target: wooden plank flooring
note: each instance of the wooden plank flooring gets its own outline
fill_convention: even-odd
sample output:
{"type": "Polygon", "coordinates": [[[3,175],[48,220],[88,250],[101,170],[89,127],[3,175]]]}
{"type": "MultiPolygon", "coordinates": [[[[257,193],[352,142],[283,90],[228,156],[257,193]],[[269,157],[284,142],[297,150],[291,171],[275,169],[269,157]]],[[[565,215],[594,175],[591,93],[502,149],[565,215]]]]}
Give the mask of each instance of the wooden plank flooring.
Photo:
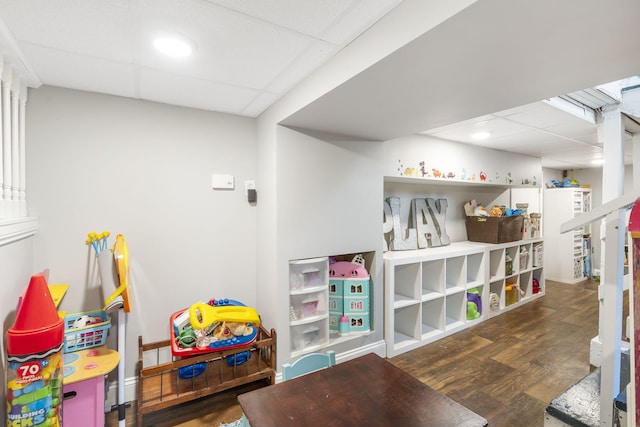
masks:
{"type": "MultiPolygon", "coordinates": [[[[550,401],[589,373],[591,369],[589,362],[590,340],[597,335],[598,321],[597,283],[590,281],[573,285],[547,281],[546,296],[443,339],[393,358],[389,360],[410,374],[489,420],[489,426],[543,426],[544,411],[550,401]]],[[[145,417],[145,425],[190,427],[195,426],[218,426],[220,422],[231,422],[242,414],[235,397],[248,388],[242,388],[206,398],[168,410],[158,412],[145,417]]],[[[127,427],[135,426],[135,406],[127,409],[127,427]]],[[[117,417],[114,412],[106,415],[106,426],[117,426],[117,417]]]]}

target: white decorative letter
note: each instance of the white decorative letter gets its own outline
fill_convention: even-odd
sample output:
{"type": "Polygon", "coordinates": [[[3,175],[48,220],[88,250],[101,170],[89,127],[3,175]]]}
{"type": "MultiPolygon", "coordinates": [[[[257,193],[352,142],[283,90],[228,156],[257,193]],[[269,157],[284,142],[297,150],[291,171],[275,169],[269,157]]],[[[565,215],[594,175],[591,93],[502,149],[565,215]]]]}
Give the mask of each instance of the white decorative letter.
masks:
{"type": "Polygon", "coordinates": [[[411,210],[410,219],[413,226],[417,231],[418,248],[437,247],[442,245],[436,224],[432,220],[433,215],[429,211],[425,199],[413,199],[411,203],[411,210]]]}
{"type": "Polygon", "coordinates": [[[387,198],[391,210],[393,222],[393,238],[391,244],[391,250],[406,250],[417,249],[417,233],[415,229],[409,228],[405,233],[403,232],[400,220],[400,199],[395,197],[387,198]]]}
{"type": "Polygon", "coordinates": [[[446,209],[448,206],[447,199],[439,199],[435,202],[434,199],[428,198],[427,202],[431,216],[435,226],[442,245],[450,245],[450,240],[446,230],[445,222],[446,218],[446,209]]]}

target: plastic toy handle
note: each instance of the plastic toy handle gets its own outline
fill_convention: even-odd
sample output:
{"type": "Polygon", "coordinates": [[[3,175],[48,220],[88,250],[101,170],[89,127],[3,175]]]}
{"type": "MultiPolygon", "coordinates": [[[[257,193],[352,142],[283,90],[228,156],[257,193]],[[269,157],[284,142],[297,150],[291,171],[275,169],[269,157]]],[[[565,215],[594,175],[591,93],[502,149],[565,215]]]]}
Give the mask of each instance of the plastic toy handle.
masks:
{"type": "Polygon", "coordinates": [[[189,309],[189,317],[192,327],[196,329],[205,329],[214,323],[223,321],[252,323],[256,327],[260,327],[260,319],[255,309],[242,306],[212,306],[203,302],[199,302],[192,305],[189,309]]]}

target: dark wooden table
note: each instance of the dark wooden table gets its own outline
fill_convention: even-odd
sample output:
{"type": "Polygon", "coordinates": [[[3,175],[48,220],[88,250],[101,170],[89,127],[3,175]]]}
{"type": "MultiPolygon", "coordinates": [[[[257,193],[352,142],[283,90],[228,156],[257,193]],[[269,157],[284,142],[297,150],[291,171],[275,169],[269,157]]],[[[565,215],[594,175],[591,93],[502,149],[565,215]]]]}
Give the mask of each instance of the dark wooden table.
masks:
{"type": "Polygon", "coordinates": [[[252,427],[279,427],[294,426],[309,427],[352,426],[409,427],[413,426],[456,427],[488,426],[487,420],[424,384],[375,354],[371,353],[344,363],[291,380],[239,395],[238,399],[243,411],[252,427]]]}

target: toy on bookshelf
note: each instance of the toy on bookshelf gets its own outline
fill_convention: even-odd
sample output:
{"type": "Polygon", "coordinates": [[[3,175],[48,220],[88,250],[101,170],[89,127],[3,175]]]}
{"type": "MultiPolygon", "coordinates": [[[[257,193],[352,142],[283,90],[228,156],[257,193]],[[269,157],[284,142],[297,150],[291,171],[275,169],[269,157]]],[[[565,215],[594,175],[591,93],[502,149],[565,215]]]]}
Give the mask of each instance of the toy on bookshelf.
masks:
{"type": "Polygon", "coordinates": [[[467,320],[473,320],[479,318],[482,314],[482,304],[480,291],[476,288],[472,288],[467,291],[467,320]]]}

